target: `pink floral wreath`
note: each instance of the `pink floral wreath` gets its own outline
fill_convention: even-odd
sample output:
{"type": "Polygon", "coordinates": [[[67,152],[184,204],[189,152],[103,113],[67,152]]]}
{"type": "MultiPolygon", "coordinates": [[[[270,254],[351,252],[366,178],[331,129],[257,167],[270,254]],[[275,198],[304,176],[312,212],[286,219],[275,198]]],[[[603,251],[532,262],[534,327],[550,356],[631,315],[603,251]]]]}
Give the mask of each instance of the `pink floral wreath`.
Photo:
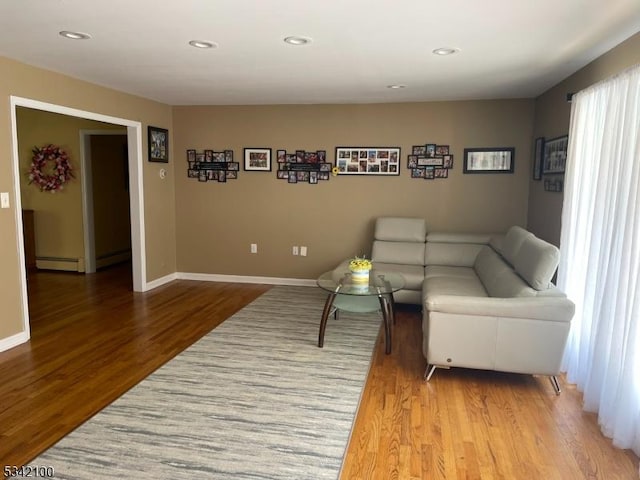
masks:
{"type": "Polygon", "coordinates": [[[41,191],[47,191],[54,193],[64,188],[64,184],[73,177],[72,170],[67,153],[59,147],[50,144],[41,148],[36,147],[32,150],[34,154],[29,172],[29,183],[34,183],[39,186],[41,191]],[[44,172],[48,162],[55,162],[50,174],[44,172]]]}

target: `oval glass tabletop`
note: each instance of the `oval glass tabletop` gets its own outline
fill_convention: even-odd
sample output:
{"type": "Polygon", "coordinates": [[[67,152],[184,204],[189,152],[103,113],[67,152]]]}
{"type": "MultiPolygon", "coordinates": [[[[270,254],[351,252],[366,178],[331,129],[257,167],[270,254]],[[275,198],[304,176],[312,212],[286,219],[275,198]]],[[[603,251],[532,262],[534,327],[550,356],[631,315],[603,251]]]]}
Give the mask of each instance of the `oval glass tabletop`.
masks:
{"type": "Polygon", "coordinates": [[[369,275],[369,282],[354,282],[350,270],[335,270],[326,272],[319,277],[317,281],[318,286],[327,291],[334,293],[349,295],[359,295],[363,296],[374,295],[390,294],[404,288],[405,284],[404,278],[401,274],[390,272],[379,271],[372,269],[369,275]]]}

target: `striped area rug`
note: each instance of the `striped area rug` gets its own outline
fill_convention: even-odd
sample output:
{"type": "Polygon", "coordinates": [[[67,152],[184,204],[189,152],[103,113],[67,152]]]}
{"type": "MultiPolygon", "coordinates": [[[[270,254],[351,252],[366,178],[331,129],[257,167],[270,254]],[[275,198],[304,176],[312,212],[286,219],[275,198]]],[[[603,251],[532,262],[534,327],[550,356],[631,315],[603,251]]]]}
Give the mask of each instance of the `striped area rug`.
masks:
{"type": "Polygon", "coordinates": [[[91,480],[122,478],[149,479],[272,479],[313,480],[338,478],[343,458],[369,367],[381,319],[377,314],[353,315],[342,312],[339,320],[329,320],[323,349],[316,347],[318,328],[325,297],[321,289],[310,287],[278,287],[273,288],[166,364],[33,461],[31,465],[49,465],[55,467],[55,478],[91,480]]]}

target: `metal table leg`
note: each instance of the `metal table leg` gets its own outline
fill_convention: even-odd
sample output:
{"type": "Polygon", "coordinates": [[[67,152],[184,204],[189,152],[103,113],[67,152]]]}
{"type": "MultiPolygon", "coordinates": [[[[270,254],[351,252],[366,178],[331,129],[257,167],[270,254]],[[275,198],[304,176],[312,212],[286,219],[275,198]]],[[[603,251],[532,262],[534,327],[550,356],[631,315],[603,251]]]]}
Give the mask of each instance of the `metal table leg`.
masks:
{"type": "Polygon", "coordinates": [[[333,303],[337,293],[333,292],[327,296],[321,320],[318,341],[318,347],[323,348],[324,338],[328,318],[332,309],[333,303]]]}
{"type": "Polygon", "coordinates": [[[386,295],[381,295],[377,298],[379,298],[384,324],[385,330],[385,353],[390,355],[391,351],[391,321],[389,313],[390,308],[388,298],[387,300],[386,295]]]}

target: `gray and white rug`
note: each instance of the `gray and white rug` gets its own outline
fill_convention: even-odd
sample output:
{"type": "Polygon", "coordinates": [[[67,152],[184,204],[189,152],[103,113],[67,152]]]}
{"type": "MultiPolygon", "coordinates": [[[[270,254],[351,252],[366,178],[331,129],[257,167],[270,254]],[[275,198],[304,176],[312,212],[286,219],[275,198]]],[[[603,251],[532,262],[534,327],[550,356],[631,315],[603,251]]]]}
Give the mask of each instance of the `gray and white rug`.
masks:
{"type": "Polygon", "coordinates": [[[49,465],[55,468],[55,478],[91,480],[122,478],[149,479],[311,479],[337,479],[368,370],[380,324],[378,314],[354,315],[342,313],[338,322],[330,318],[322,350],[316,346],[318,327],[325,297],[320,289],[309,287],[274,287],[158,370],[33,461],[31,465],[49,465]]]}

